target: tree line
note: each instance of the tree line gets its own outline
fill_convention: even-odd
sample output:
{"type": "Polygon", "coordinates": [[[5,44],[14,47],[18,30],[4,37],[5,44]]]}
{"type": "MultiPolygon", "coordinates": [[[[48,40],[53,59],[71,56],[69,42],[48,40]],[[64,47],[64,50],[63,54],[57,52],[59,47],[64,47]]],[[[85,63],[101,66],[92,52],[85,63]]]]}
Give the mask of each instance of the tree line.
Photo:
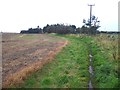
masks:
{"type": "Polygon", "coordinates": [[[98,18],[94,16],[91,16],[91,20],[89,19],[86,21],[84,18],[83,21],[84,25],[80,28],[76,28],[76,26],[75,25],[71,25],[57,24],[50,25],[48,24],[44,27],[42,28],[44,29],[39,28],[39,25],[38,27],[33,29],[31,28],[27,30],[23,30],[19,33],[50,33],[65,34],[75,34],[79,33],[90,34],[96,34],[100,32],[97,30],[100,26],[99,25],[100,20],[99,22],[98,19],[98,18]]]}
{"type": "Polygon", "coordinates": [[[92,17],[91,15],[91,18],[87,20],[83,19],[83,26],[80,28],[79,26],[77,29],[75,25],[71,25],[59,24],[54,24],[50,25],[48,24],[44,27],[42,28],[44,29],[39,28],[39,26],[36,27],[38,28],[30,28],[27,30],[21,30],[21,32],[19,33],[25,34],[23,33],[28,34],[35,34],[33,33],[37,34],[50,33],[65,34],[80,34],[78,33],[82,34],[86,34],[93,35],[101,33],[115,33],[117,32],[112,32],[102,31],[98,31],[99,26],[100,27],[99,23],[101,22],[97,19],[99,18],[97,17],[93,15],[92,17]]]}
{"type": "Polygon", "coordinates": [[[35,32],[35,34],[39,33],[43,33],[43,30],[41,28],[40,29],[38,25],[37,28],[30,28],[27,30],[21,30],[21,32],[19,33],[26,34],[34,34],[35,32]]]}
{"type": "MultiPolygon", "coordinates": [[[[40,34],[45,33],[51,33],[64,34],[76,34],[81,33],[88,34],[89,29],[87,27],[83,26],[80,28],[76,28],[76,26],[74,25],[70,25],[58,24],[54,24],[50,25],[48,24],[44,27],[42,28],[44,29],[39,28],[39,26],[36,28],[30,28],[27,30],[21,30],[21,32],[19,33],[25,34],[23,33],[30,34],[32,33],[35,34],[33,33],[37,34],[37,33],[39,34],[42,33],[40,34]]],[[[93,33],[95,33],[94,31],[93,33]]]]}

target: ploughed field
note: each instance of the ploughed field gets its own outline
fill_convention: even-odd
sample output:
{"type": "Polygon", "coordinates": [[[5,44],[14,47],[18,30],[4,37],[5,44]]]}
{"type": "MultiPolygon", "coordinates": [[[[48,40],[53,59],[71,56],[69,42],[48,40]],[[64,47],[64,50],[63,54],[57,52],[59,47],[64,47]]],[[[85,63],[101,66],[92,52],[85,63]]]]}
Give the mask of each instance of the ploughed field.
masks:
{"type": "Polygon", "coordinates": [[[62,48],[63,47],[67,44],[67,41],[63,38],[52,36],[45,34],[15,34],[3,33],[2,36],[2,60],[3,72],[2,76],[3,80],[3,87],[5,87],[16,84],[21,83],[27,76],[35,71],[36,71],[41,68],[42,68],[43,65],[50,62],[54,57],[62,48]]]}

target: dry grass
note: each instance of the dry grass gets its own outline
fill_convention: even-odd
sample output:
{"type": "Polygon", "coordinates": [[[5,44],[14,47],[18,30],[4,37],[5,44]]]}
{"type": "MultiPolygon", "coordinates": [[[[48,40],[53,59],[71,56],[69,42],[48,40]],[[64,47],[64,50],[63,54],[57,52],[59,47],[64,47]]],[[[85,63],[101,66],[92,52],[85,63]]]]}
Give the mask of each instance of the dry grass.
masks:
{"type": "Polygon", "coordinates": [[[112,60],[118,60],[118,57],[119,55],[118,55],[118,35],[100,34],[100,36],[94,37],[99,46],[101,46],[104,52],[104,49],[106,50],[106,53],[108,53],[109,55],[110,60],[112,59],[112,60]],[[107,52],[108,51],[108,52],[107,52]]]}

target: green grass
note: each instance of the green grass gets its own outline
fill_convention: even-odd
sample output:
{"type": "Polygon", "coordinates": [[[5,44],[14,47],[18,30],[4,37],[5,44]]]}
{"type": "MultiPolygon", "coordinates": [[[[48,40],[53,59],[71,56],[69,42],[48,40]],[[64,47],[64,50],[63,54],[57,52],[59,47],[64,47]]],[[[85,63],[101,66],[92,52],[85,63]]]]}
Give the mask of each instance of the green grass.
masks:
{"type": "Polygon", "coordinates": [[[48,88],[57,88],[55,87],[62,88],[66,88],[64,87],[73,88],[87,88],[88,86],[89,75],[88,68],[89,63],[88,62],[88,52],[86,44],[82,41],[86,41],[87,43],[87,39],[83,40],[79,38],[75,37],[65,36],[64,37],[70,41],[70,44],[64,48],[63,49],[56,57],[51,63],[44,66],[43,69],[40,70],[30,76],[21,87],[26,87],[48,88]]]}
{"type": "MultiPolygon", "coordinates": [[[[118,69],[118,63],[112,58],[111,57],[110,52],[113,52],[113,49],[111,48],[111,44],[109,45],[108,43],[103,46],[102,45],[100,46],[98,41],[93,38],[94,42],[93,44],[92,42],[92,49],[94,60],[93,58],[94,73],[95,73],[94,78],[94,87],[99,88],[114,88],[119,87],[118,84],[118,73],[117,75],[118,69]]],[[[114,43],[113,41],[112,43],[114,43]]],[[[105,38],[104,39],[105,41],[105,38]]]]}
{"type": "MultiPolygon", "coordinates": [[[[110,56],[109,52],[112,52],[112,50],[110,47],[108,52],[108,48],[105,48],[109,45],[108,44],[105,46],[99,45],[99,40],[97,41],[94,36],[83,36],[77,37],[73,35],[74,36],[66,35],[58,35],[54,34],[54,35],[51,36],[62,37],[66,39],[70,42],[70,44],[63,48],[63,49],[55,58],[51,63],[44,66],[43,69],[39,70],[33,74],[26,80],[25,79],[25,83],[18,87],[29,88],[67,88],[65,87],[72,88],[88,88],[89,74],[88,70],[89,64],[89,46],[91,46],[93,57],[94,75],[92,83],[94,87],[99,88],[111,88],[118,87],[117,65],[116,61],[115,61],[111,58],[113,60],[110,60],[110,56]]],[[[99,38],[99,36],[96,37],[99,38]]]]}

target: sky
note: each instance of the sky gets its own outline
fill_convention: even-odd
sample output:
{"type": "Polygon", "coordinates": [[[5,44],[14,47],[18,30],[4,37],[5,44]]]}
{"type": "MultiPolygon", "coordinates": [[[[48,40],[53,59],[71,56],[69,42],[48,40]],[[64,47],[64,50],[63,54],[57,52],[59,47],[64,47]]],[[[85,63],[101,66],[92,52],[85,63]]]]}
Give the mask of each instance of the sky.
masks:
{"type": "Polygon", "coordinates": [[[18,32],[18,33],[22,30],[26,30],[29,28],[36,28],[38,25],[42,28],[48,24],[50,25],[53,24],[58,24],[56,23],[63,24],[63,23],[66,25],[76,25],[76,27],[81,27],[83,24],[83,19],[87,19],[86,20],[89,18],[90,8],[88,5],[89,4],[95,4],[92,9],[92,15],[95,15],[100,21],[100,26],[102,26],[98,29],[101,31],[118,31],[118,4],[119,0],[0,0],[0,32],[18,32]]]}

